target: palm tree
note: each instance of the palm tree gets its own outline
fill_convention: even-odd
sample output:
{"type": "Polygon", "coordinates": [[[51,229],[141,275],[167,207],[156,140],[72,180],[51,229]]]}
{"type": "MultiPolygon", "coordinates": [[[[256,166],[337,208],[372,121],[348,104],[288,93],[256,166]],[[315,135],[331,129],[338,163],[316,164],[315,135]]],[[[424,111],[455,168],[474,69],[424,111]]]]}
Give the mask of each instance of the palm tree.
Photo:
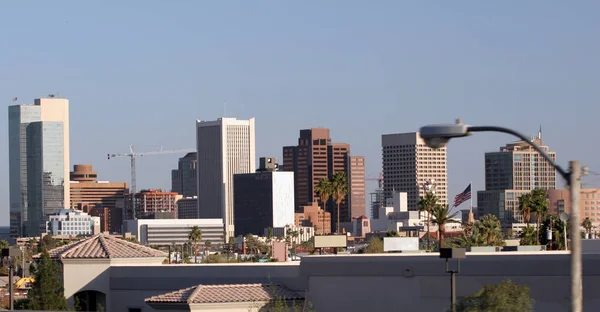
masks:
{"type": "Polygon", "coordinates": [[[546,191],[542,189],[536,189],[531,192],[531,196],[532,212],[536,213],[537,233],[537,243],[540,244],[539,236],[540,238],[540,229],[542,221],[544,220],[548,212],[549,207],[547,195],[546,191]]]}
{"type": "Polygon", "coordinates": [[[476,227],[483,240],[483,243],[487,246],[492,246],[501,245],[504,243],[503,240],[502,228],[499,220],[494,215],[488,214],[483,217],[480,221],[476,223],[476,227]]]}
{"type": "Polygon", "coordinates": [[[427,250],[430,250],[430,233],[431,213],[433,209],[437,204],[438,199],[435,194],[431,192],[427,192],[424,197],[420,197],[419,203],[418,204],[420,213],[421,212],[427,212],[427,246],[427,250]]]}
{"type": "Polygon", "coordinates": [[[532,207],[532,194],[530,193],[529,193],[521,195],[518,199],[519,199],[519,208],[518,208],[520,213],[523,217],[523,221],[529,225],[530,219],[531,219],[532,207]]]}
{"type": "MultiPolygon", "coordinates": [[[[323,212],[327,211],[326,210],[326,204],[329,199],[332,195],[333,191],[332,188],[332,184],[330,180],[328,179],[321,179],[315,187],[315,192],[323,204],[323,212]]],[[[325,213],[323,216],[323,225],[322,234],[325,234],[325,213]]],[[[315,233],[316,231],[316,224],[315,226],[315,233]]]]}
{"type": "Polygon", "coordinates": [[[581,225],[585,230],[586,234],[590,234],[593,227],[591,220],[590,221],[589,217],[586,217],[584,221],[583,221],[581,225]]]}
{"type": "Polygon", "coordinates": [[[432,211],[432,218],[433,218],[432,222],[438,226],[438,230],[439,248],[445,248],[445,243],[444,241],[445,237],[445,225],[449,223],[461,223],[454,219],[458,213],[458,211],[453,212],[455,213],[450,214],[450,209],[449,205],[437,204],[439,205],[435,205],[432,211]]]}
{"type": "Polygon", "coordinates": [[[537,237],[537,233],[535,229],[534,228],[527,225],[521,232],[519,236],[520,238],[520,245],[524,246],[529,245],[535,245],[537,240],[536,237],[537,237]]]}
{"type": "Polygon", "coordinates": [[[193,226],[190,231],[188,237],[189,241],[193,247],[194,251],[194,262],[197,263],[197,248],[198,244],[202,239],[202,232],[199,228],[198,226],[193,226]]]}
{"type": "Polygon", "coordinates": [[[335,201],[337,205],[337,229],[336,233],[340,234],[340,205],[345,199],[348,193],[348,186],[347,179],[345,173],[341,172],[337,172],[331,177],[332,191],[332,196],[335,201]]]}

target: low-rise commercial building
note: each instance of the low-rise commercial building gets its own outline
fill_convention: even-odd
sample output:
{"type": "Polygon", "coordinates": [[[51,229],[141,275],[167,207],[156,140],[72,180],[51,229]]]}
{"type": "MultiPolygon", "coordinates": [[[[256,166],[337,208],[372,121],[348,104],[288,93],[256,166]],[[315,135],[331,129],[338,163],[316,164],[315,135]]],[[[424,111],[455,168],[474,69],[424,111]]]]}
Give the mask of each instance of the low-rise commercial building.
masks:
{"type": "Polygon", "coordinates": [[[194,226],[198,226],[202,234],[201,245],[208,241],[214,245],[224,243],[224,227],[222,219],[140,219],[136,220],[125,220],[123,232],[128,232],[136,236],[141,244],[156,246],[165,246],[175,244],[181,245],[189,242],[189,233],[194,226]]]}
{"type": "Polygon", "coordinates": [[[100,218],[91,216],[84,212],[70,209],[64,209],[53,215],[48,216],[49,219],[46,224],[46,233],[50,233],[54,236],[63,235],[77,236],[82,235],[88,236],[100,233],[100,218]]]}

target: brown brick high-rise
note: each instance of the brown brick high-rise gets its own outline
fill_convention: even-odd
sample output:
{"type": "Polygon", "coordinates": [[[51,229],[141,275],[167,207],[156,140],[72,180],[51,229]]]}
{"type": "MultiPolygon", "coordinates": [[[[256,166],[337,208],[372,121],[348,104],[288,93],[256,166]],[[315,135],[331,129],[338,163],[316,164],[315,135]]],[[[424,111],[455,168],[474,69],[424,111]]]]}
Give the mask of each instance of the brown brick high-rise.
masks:
{"type": "MultiPolygon", "coordinates": [[[[283,147],[283,158],[282,171],[294,171],[295,187],[295,211],[301,214],[303,206],[310,206],[318,198],[315,192],[315,187],[321,179],[330,178],[334,173],[344,172],[348,180],[349,189],[347,198],[342,203],[340,209],[340,222],[351,222],[351,216],[349,204],[351,194],[363,193],[354,198],[364,198],[364,180],[361,186],[356,183],[350,183],[350,145],[345,143],[331,143],[330,130],[326,128],[301,129],[297,146],[289,146],[283,147]],[[357,184],[357,189],[351,189],[357,184]]],[[[337,216],[336,205],[330,201],[326,210],[331,213],[332,228],[336,229],[337,216]]],[[[364,160],[362,164],[364,173],[364,160]]],[[[362,203],[362,208],[366,204],[362,203]]]]}

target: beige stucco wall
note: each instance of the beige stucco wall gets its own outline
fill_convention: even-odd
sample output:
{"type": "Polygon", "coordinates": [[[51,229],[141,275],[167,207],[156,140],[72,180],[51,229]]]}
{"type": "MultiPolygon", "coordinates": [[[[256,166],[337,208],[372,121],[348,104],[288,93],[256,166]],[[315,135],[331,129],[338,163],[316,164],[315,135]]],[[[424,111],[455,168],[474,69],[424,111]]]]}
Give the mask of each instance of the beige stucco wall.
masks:
{"type": "MultiPolygon", "coordinates": [[[[389,311],[390,306],[400,306],[407,311],[442,311],[449,303],[449,276],[445,272],[444,261],[436,254],[424,255],[391,254],[371,255],[340,255],[304,257],[301,262],[279,263],[179,265],[112,266],[108,272],[110,311],[126,311],[126,308],[139,307],[146,311],[155,311],[143,302],[145,298],[171,291],[200,284],[249,283],[272,281],[301,293],[307,290],[307,295],[317,312],[332,311],[389,311]]],[[[533,297],[536,301],[536,311],[557,312],[567,311],[569,302],[569,275],[570,255],[563,252],[528,253],[518,252],[504,252],[489,254],[468,253],[467,258],[461,262],[461,270],[457,278],[457,294],[462,296],[474,293],[487,283],[498,283],[507,277],[520,284],[529,284],[533,297]]],[[[600,259],[600,254],[583,254],[584,311],[593,311],[600,303],[600,294],[596,291],[600,286],[600,268],[596,265],[600,259]]],[[[97,271],[105,274],[100,267],[90,270],[91,266],[82,265],[72,268],[67,262],[64,279],[84,277],[90,279],[97,271]]],[[[76,286],[85,283],[70,281],[70,294],[76,286]]],[[[87,283],[96,287],[106,287],[105,280],[96,284],[87,283]]]]}

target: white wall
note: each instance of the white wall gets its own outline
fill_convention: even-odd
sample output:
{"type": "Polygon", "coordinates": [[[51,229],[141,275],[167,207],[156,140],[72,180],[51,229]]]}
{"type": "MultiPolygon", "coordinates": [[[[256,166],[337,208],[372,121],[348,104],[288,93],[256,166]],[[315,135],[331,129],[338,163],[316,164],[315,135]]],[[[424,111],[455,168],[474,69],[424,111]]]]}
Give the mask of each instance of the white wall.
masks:
{"type": "Polygon", "coordinates": [[[272,173],[273,203],[273,227],[283,227],[290,224],[294,224],[295,220],[294,219],[294,172],[279,172],[277,171],[272,173]]]}

